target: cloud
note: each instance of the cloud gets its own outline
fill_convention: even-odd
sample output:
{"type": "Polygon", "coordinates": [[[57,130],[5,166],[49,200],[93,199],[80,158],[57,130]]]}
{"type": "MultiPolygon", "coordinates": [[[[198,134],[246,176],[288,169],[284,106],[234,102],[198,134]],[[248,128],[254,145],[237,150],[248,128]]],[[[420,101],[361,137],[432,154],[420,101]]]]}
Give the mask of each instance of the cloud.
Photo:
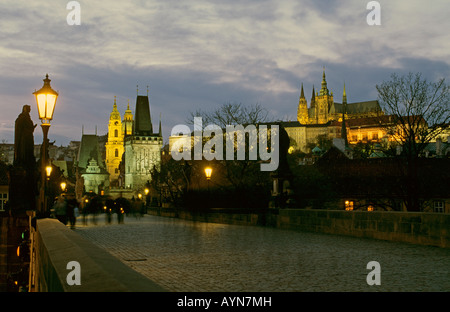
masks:
{"type": "MultiPolygon", "coordinates": [[[[261,103],[275,115],[295,118],[301,82],[305,87],[305,92],[309,97],[313,85],[320,87],[322,66],[326,67],[329,88],[333,89],[336,101],[340,101],[342,86],[345,80],[349,101],[373,100],[377,97],[375,85],[388,78],[391,72],[420,71],[430,79],[440,76],[448,77],[449,71],[448,51],[450,47],[447,1],[434,1],[426,5],[420,2],[381,1],[382,26],[367,26],[367,3],[356,0],[342,2],[305,0],[301,1],[212,1],[81,1],[81,26],[69,26],[66,22],[67,11],[65,1],[22,1],[4,0],[0,5],[0,41],[0,64],[3,74],[0,78],[1,113],[0,123],[9,124],[15,119],[25,103],[35,106],[32,92],[41,86],[45,74],[49,73],[53,87],[60,92],[50,135],[59,135],[63,138],[79,139],[82,124],[92,132],[97,124],[99,133],[104,133],[115,95],[124,111],[128,98],[133,109],[137,83],[142,95],[149,84],[153,122],[156,126],[161,112],[166,134],[171,126],[184,121],[189,111],[219,105],[227,101],[237,101],[246,104],[261,103]]],[[[6,133],[0,130],[0,138],[6,133]]]]}

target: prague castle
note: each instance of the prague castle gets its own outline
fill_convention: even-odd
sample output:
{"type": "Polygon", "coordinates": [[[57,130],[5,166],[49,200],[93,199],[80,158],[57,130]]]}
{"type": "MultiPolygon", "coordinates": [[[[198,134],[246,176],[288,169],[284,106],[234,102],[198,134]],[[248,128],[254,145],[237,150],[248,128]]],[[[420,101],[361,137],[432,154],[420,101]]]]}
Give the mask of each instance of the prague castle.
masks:
{"type": "MultiPolygon", "coordinates": [[[[304,89],[302,83],[297,110],[297,121],[285,121],[280,123],[285,129],[290,139],[290,145],[289,152],[299,151],[305,153],[310,153],[318,144],[319,140],[331,141],[334,139],[343,139],[347,147],[350,144],[379,142],[386,137],[386,131],[380,121],[384,123],[389,122],[388,116],[385,116],[377,100],[348,103],[345,85],[343,85],[342,102],[335,102],[333,94],[328,88],[324,68],[322,76],[321,88],[317,93],[313,85],[311,99],[309,105],[306,99],[304,89]]],[[[169,150],[172,150],[172,146],[184,136],[180,136],[174,135],[169,138],[169,150]]]]}
{"type": "Polygon", "coordinates": [[[291,151],[296,150],[304,152],[310,152],[310,146],[316,144],[319,137],[329,140],[336,138],[343,138],[348,142],[352,143],[377,141],[385,135],[379,123],[379,118],[383,113],[377,100],[363,102],[347,103],[347,96],[344,83],[342,98],[342,103],[334,102],[333,93],[328,88],[324,69],[323,71],[321,86],[319,92],[315,92],[314,85],[312,89],[312,94],[309,107],[304,93],[303,85],[302,83],[297,113],[297,121],[284,122],[282,123],[288,134],[291,140],[291,151]]]}

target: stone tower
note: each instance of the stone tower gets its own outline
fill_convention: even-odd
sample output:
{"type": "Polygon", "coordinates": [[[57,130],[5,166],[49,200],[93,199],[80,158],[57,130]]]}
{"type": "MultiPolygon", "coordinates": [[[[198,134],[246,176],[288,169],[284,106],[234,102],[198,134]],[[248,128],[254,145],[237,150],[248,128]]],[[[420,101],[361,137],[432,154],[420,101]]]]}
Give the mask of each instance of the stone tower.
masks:
{"type": "Polygon", "coordinates": [[[343,91],[342,110],[342,119],[341,134],[341,138],[343,138],[345,143],[345,146],[348,146],[348,139],[346,123],[347,99],[345,86],[345,82],[344,85],[343,91]]]}
{"type": "Polygon", "coordinates": [[[124,118],[122,124],[122,131],[124,135],[125,136],[130,135],[132,134],[133,126],[133,115],[131,110],[130,109],[129,105],[129,101],[128,99],[127,109],[124,114],[124,118]]]}
{"type": "Polygon", "coordinates": [[[310,110],[312,113],[313,114],[308,114],[309,121],[307,122],[312,123],[317,123],[316,116],[315,111],[316,113],[316,106],[315,97],[316,97],[314,85],[313,86],[311,99],[310,110]]]}
{"type": "Polygon", "coordinates": [[[297,119],[300,124],[307,124],[308,122],[308,111],[307,102],[304,95],[303,85],[302,83],[301,89],[301,93],[299,101],[297,116],[297,119]]]}
{"type": "Polygon", "coordinates": [[[316,103],[316,107],[315,114],[317,121],[318,124],[323,124],[327,123],[329,119],[328,116],[328,112],[331,106],[334,102],[332,93],[328,90],[327,85],[325,74],[325,70],[324,68],[323,73],[322,85],[319,93],[316,97],[315,101],[316,103]]]}
{"type": "Polygon", "coordinates": [[[137,191],[143,191],[147,182],[151,180],[151,171],[155,168],[160,171],[161,157],[161,150],[163,146],[162,136],[158,133],[154,133],[151,120],[149,99],[148,95],[146,96],[137,95],[136,102],[135,113],[132,131],[130,135],[126,135],[124,139],[124,155],[125,187],[137,191]]]}
{"type": "Polygon", "coordinates": [[[106,162],[107,170],[110,175],[110,181],[112,182],[118,179],[119,175],[119,167],[122,157],[124,150],[124,136],[122,123],[120,114],[118,110],[117,111],[116,97],[114,97],[114,103],[112,113],[111,111],[108,127],[108,139],[105,145],[106,151],[106,162]]]}

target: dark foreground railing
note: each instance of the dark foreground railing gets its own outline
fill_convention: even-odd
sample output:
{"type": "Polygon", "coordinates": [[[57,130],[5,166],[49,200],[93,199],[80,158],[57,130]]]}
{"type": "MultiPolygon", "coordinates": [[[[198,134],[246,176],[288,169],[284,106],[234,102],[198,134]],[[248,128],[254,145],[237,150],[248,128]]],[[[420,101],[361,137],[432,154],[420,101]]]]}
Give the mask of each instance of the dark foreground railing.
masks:
{"type": "Polygon", "coordinates": [[[135,292],[161,292],[165,290],[155,283],[133,270],[105,251],[79,235],[56,219],[37,219],[34,247],[35,247],[35,259],[32,264],[34,273],[33,278],[35,291],[42,292],[124,292],[130,291],[135,292]]]}

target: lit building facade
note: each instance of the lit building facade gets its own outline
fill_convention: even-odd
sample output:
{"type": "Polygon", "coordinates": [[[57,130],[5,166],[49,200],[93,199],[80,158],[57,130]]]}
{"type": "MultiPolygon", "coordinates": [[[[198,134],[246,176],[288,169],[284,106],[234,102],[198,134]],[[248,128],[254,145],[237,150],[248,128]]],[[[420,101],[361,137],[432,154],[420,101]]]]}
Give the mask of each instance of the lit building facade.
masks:
{"type": "Polygon", "coordinates": [[[344,84],[342,99],[342,103],[338,103],[334,101],[333,92],[328,89],[324,69],[320,92],[316,92],[313,85],[312,94],[309,107],[304,94],[303,84],[297,109],[297,121],[282,122],[282,124],[289,136],[291,141],[290,152],[297,150],[307,153],[311,151],[310,146],[314,145],[320,137],[327,140],[332,140],[336,138],[344,138],[348,144],[360,142],[366,142],[379,141],[386,135],[385,131],[379,122],[379,118],[384,115],[378,101],[370,101],[351,103],[347,103],[347,96],[344,84]]]}
{"type": "Polygon", "coordinates": [[[77,198],[80,199],[84,192],[92,192],[97,194],[101,193],[101,191],[109,189],[110,181],[108,172],[106,169],[105,163],[100,150],[99,137],[95,134],[84,134],[83,132],[76,163],[75,162],[77,182],[76,180],[76,190],[77,198]]]}
{"type": "Polygon", "coordinates": [[[114,99],[113,109],[110,116],[108,127],[108,137],[107,141],[105,145],[106,153],[106,165],[110,178],[110,182],[113,183],[119,178],[119,166],[122,159],[122,155],[124,151],[124,130],[122,124],[120,112],[117,110],[116,97],[114,99]]]}
{"type": "Polygon", "coordinates": [[[160,171],[161,159],[161,152],[163,145],[163,141],[161,129],[161,120],[159,124],[159,132],[153,132],[153,127],[151,119],[150,110],[149,97],[138,95],[136,101],[135,114],[131,132],[132,133],[124,135],[124,155],[123,159],[124,177],[124,188],[138,191],[144,189],[147,182],[151,180],[151,171],[155,168],[160,171]]]}

